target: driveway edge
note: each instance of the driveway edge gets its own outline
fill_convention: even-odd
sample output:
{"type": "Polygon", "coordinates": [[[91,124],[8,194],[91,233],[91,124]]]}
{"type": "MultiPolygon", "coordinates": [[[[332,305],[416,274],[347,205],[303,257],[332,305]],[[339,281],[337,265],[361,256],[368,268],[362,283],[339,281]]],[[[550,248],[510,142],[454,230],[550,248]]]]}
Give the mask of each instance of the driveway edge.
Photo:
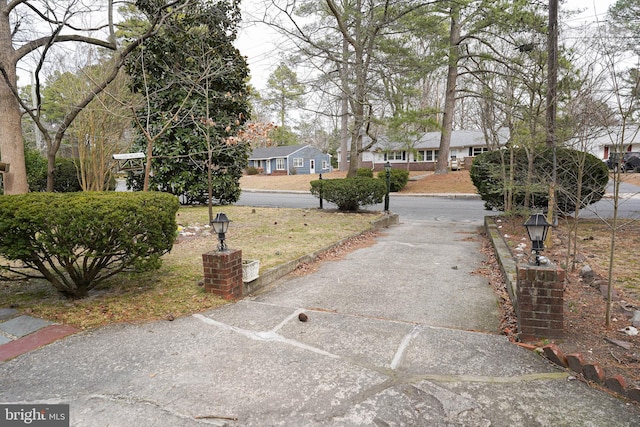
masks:
{"type": "Polygon", "coordinates": [[[381,229],[386,228],[399,222],[399,215],[394,213],[390,213],[371,222],[371,226],[362,232],[356,233],[328,246],[283,264],[277,266],[265,271],[261,272],[260,277],[251,282],[243,283],[243,297],[255,293],[270,284],[295,270],[299,265],[312,262],[317,259],[320,255],[332,249],[341,245],[348,240],[369,231],[377,231],[381,229]]]}

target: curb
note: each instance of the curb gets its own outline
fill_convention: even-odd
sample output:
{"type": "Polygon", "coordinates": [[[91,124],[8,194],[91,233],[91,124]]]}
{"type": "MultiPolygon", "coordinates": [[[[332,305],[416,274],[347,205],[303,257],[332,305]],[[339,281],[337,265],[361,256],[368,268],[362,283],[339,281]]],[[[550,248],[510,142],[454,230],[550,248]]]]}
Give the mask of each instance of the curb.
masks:
{"type": "MultiPolygon", "coordinates": [[[[480,195],[473,193],[402,193],[394,192],[389,194],[392,197],[427,197],[440,198],[463,199],[480,199],[480,195]]],[[[255,189],[247,188],[242,190],[242,192],[255,193],[294,194],[304,194],[311,195],[311,191],[295,190],[286,190],[264,189],[255,189]]]]}

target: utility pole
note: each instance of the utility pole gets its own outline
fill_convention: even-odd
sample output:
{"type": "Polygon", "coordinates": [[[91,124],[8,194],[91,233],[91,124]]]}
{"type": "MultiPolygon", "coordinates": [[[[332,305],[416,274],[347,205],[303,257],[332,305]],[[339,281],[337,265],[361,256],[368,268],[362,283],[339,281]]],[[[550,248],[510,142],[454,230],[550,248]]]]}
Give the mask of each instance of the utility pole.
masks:
{"type": "MultiPolygon", "coordinates": [[[[548,78],[546,119],[547,129],[546,141],[548,146],[552,148],[553,156],[553,162],[552,179],[549,188],[549,198],[548,205],[547,222],[555,225],[556,195],[557,169],[556,146],[557,146],[556,125],[557,101],[558,48],[558,0],[549,0],[548,51],[548,78]]],[[[546,247],[552,247],[552,229],[547,235],[546,247]]]]}

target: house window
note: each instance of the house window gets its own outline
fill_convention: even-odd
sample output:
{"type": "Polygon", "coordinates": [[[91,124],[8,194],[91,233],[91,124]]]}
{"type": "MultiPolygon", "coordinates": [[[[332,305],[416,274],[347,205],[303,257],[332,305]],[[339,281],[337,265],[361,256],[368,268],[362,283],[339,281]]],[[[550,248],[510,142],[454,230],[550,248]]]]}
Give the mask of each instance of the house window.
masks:
{"type": "Polygon", "coordinates": [[[322,169],[325,170],[329,169],[329,162],[325,160],[323,160],[322,163],[322,169]]]}
{"type": "Polygon", "coordinates": [[[416,161],[423,162],[430,162],[437,161],[438,157],[438,150],[419,150],[416,154],[416,161]]]}
{"type": "Polygon", "coordinates": [[[437,161],[438,157],[438,150],[418,150],[416,153],[416,159],[413,161],[423,162],[427,161],[428,162],[437,161]]]}
{"type": "Polygon", "coordinates": [[[480,154],[488,151],[488,149],[485,145],[485,147],[469,147],[469,155],[474,157],[480,154]]]}
{"type": "Polygon", "coordinates": [[[389,153],[385,153],[384,158],[385,161],[391,161],[406,160],[406,152],[404,151],[393,151],[389,153]]]}
{"type": "Polygon", "coordinates": [[[304,164],[304,162],[303,158],[294,158],[293,161],[293,167],[296,168],[302,168],[304,164]]]}
{"type": "Polygon", "coordinates": [[[283,158],[277,158],[276,161],[276,170],[285,170],[285,159],[283,158]]]}

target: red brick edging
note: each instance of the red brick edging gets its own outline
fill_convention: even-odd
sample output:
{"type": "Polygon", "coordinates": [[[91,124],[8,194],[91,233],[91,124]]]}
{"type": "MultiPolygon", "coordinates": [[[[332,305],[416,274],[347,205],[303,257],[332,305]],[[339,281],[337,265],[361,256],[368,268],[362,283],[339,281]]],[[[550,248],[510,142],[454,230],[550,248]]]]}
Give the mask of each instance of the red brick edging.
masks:
{"type": "Polygon", "coordinates": [[[51,325],[36,332],[23,337],[0,346],[0,362],[8,360],[48,344],[79,331],[79,329],[66,325],[51,325]]]}
{"type": "Polygon", "coordinates": [[[635,386],[628,388],[625,378],[620,375],[616,375],[607,377],[605,372],[598,363],[585,363],[583,357],[580,353],[576,353],[565,355],[556,344],[547,344],[543,349],[544,354],[547,359],[564,368],[570,369],[578,374],[582,375],[586,380],[605,387],[614,392],[636,402],[640,402],[640,388],[635,386]]]}

